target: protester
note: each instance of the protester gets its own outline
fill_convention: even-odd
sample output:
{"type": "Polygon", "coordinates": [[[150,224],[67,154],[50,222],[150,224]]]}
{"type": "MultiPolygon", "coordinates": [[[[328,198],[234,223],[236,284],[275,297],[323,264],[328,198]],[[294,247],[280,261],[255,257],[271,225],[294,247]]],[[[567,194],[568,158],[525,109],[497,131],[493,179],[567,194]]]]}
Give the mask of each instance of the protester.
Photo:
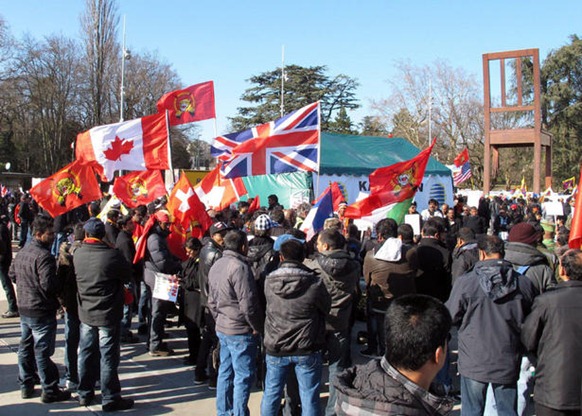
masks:
{"type": "Polygon", "coordinates": [[[180,272],[181,282],[181,287],[183,290],[183,302],[181,306],[181,313],[186,329],[188,344],[188,356],[184,358],[184,364],[189,365],[196,365],[200,346],[201,338],[200,326],[201,320],[200,289],[198,275],[199,258],[198,258],[202,245],[198,239],[193,237],[189,237],[184,245],[186,253],[188,257],[186,261],[182,263],[182,271],[180,272]]]}
{"type": "Polygon", "coordinates": [[[17,300],[13,284],[8,276],[11,263],[12,263],[12,242],[10,232],[6,224],[7,219],[4,215],[0,219],[0,280],[4,291],[6,295],[6,299],[8,303],[8,310],[2,314],[2,318],[15,318],[19,317],[17,300]]]}
{"type": "Polygon", "coordinates": [[[436,217],[444,218],[444,214],[438,209],[439,203],[436,199],[430,199],[428,202],[428,208],[424,209],[421,213],[421,216],[423,221],[427,221],[429,218],[436,217]]]}
{"type": "Polygon", "coordinates": [[[475,263],[479,262],[479,252],[474,231],[470,228],[464,227],[459,230],[457,237],[457,244],[454,249],[452,255],[452,265],[451,272],[453,285],[457,278],[472,269],[475,263]]]}
{"type": "Polygon", "coordinates": [[[227,233],[224,239],[224,254],[211,268],[209,275],[208,305],[216,324],[216,333],[220,342],[220,363],[217,384],[217,396],[216,401],[217,415],[222,416],[234,414],[242,415],[249,414],[248,403],[252,382],[256,367],[256,357],[258,349],[259,336],[263,331],[264,316],[258,301],[258,293],[252,273],[245,257],[248,251],[248,244],[246,234],[239,230],[232,230],[227,233]]]}
{"type": "Polygon", "coordinates": [[[385,331],[386,347],[385,355],[379,360],[371,360],[368,364],[351,368],[339,375],[336,380],[337,400],[335,409],[338,416],[379,415],[447,415],[452,409],[452,404],[449,399],[432,394],[428,391],[432,381],[444,364],[448,346],[447,342],[451,325],[451,316],[443,304],[432,297],[421,295],[406,295],[394,300],[387,311],[385,331]]]}
{"type": "Polygon", "coordinates": [[[53,219],[44,215],[38,215],[32,225],[33,240],[19,251],[10,267],[9,276],[16,285],[19,304],[21,337],[18,353],[18,364],[19,370],[18,381],[20,385],[22,399],[29,399],[34,397],[34,382],[36,369],[40,378],[42,389],[41,402],[46,403],[59,402],[70,399],[71,392],[59,390],[59,370],[51,358],[54,353],[57,328],[56,313],[60,303],[57,298],[58,286],[58,280],[56,274],[56,262],[50,251],[54,238],[53,219]]]}

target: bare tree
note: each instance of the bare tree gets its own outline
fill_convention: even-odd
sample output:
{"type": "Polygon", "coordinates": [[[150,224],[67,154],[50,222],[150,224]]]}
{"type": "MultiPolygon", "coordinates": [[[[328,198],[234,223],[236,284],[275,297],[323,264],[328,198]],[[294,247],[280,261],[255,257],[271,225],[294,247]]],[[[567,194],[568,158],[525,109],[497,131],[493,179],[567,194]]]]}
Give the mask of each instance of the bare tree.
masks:
{"type": "Polygon", "coordinates": [[[117,4],[115,0],[86,0],[86,9],[81,18],[81,26],[82,36],[85,48],[86,76],[86,95],[85,106],[87,126],[106,124],[114,121],[118,112],[113,103],[117,91],[114,76],[119,60],[119,45],[117,41],[117,27],[119,19],[117,15],[117,4]]]}

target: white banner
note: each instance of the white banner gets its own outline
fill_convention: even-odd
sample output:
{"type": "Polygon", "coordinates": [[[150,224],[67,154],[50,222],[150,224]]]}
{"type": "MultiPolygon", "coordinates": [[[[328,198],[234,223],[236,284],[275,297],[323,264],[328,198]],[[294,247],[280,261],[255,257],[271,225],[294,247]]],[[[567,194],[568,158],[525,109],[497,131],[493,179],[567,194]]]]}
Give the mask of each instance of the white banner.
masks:
{"type": "Polygon", "coordinates": [[[175,276],[157,272],[154,272],[155,276],[155,284],[154,289],[152,293],[152,297],[157,299],[170,301],[175,303],[177,300],[178,291],[179,287],[179,283],[175,276]]]}

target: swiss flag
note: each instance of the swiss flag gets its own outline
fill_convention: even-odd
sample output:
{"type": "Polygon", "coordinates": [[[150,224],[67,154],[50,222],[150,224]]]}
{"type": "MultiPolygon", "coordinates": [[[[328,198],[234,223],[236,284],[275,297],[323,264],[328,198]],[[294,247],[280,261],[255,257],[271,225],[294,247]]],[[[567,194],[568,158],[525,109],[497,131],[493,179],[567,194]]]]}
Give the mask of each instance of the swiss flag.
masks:
{"type": "Polygon", "coordinates": [[[213,118],[215,118],[215,109],[214,88],[213,81],[206,82],[190,86],[184,89],[170,92],[161,97],[157,104],[158,112],[161,113],[168,109],[170,125],[178,125],[213,118]]]}
{"type": "Polygon", "coordinates": [[[139,171],[148,170],[163,170],[169,168],[168,147],[168,127],[165,112],[136,119],[113,124],[95,127],[78,135],[76,143],[76,159],[84,162],[93,163],[100,172],[103,178],[108,181],[112,179],[115,170],[125,170],[139,171]]]}
{"type": "Polygon", "coordinates": [[[146,205],[159,197],[166,195],[165,185],[160,170],[153,170],[151,171],[136,171],[116,178],[113,187],[114,194],[129,208],[134,208],[140,205],[146,205]]]}
{"type": "Polygon", "coordinates": [[[174,187],[170,195],[168,202],[166,206],[171,215],[188,231],[192,222],[200,226],[202,232],[206,231],[211,225],[212,221],[206,211],[206,209],[194,191],[187,177],[182,173],[181,177],[174,187]]]}
{"type": "Polygon", "coordinates": [[[208,208],[212,208],[216,210],[222,210],[229,207],[233,203],[238,201],[243,196],[247,194],[247,190],[241,177],[230,179],[223,178],[220,171],[220,165],[217,165],[214,169],[205,176],[194,188],[196,193],[200,199],[208,208]]]}
{"type": "Polygon", "coordinates": [[[37,203],[53,217],[63,214],[77,207],[95,200],[101,199],[102,195],[94,172],[91,166],[84,164],[79,161],[74,161],[59,171],[34,186],[30,191],[37,203]]]}

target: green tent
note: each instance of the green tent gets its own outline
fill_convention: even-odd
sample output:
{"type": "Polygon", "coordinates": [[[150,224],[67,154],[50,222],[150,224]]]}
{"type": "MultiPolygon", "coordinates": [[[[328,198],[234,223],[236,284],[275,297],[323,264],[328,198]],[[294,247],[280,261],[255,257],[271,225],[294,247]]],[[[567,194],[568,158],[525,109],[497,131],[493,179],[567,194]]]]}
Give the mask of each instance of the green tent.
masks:
{"type": "MultiPolygon", "coordinates": [[[[377,168],[408,160],[418,155],[420,150],[405,139],[368,136],[349,135],[321,132],[321,149],[320,174],[325,175],[339,174],[346,175],[368,175],[377,168]]],[[[451,176],[451,170],[431,156],[424,175],[438,175],[451,176]]]]}

